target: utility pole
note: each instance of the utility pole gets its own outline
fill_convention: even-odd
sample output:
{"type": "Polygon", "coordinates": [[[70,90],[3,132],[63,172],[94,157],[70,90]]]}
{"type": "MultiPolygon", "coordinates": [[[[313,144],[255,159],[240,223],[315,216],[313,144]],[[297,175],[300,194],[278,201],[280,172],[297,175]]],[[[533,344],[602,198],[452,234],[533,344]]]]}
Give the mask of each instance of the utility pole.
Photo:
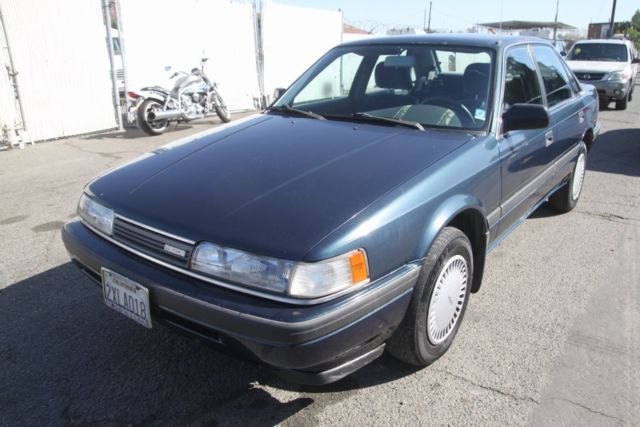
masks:
{"type": "Polygon", "coordinates": [[[425,7],[424,12],[423,25],[423,29],[426,33],[427,27],[427,11],[425,7]]]}
{"type": "Polygon", "coordinates": [[[558,18],[559,0],[557,0],[556,6],[556,10],[554,24],[553,38],[554,42],[557,41],[557,34],[558,18]]]}
{"type": "Polygon", "coordinates": [[[609,26],[608,33],[608,37],[612,37],[614,34],[615,11],[616,9],[616,0],[613,0],[612,11],[609,26]]]}
{"type": "Polygon", "coordinates": [[[432,5],[432,1],[430,1],[429,7],[428,24],[427,29],[427,33],[431,33],[431,17],[432,5]]]}

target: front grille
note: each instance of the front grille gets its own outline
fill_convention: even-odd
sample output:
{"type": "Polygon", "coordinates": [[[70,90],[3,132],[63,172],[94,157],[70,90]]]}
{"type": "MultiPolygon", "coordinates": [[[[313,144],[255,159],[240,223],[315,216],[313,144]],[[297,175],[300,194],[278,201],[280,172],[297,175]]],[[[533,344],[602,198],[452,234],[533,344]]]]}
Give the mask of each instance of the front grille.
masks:
{"type": "Polygon", "coordinates": [[[145,227],[135,224],[120,217],[116,217],[114,221],[113,232],[113,238],[131,248],[160,260],[182,268],[187,268],[190,255],[193,249],[193,245],[168,236],[145,227]]]}
{"type": "Polygon", "coordinates": [[[584,81],[591,81],[600,80],[604,77],[605,73],[588,73],[584,72],[586,73],[576,73],[576,76],[579,80],[584,81]]]}

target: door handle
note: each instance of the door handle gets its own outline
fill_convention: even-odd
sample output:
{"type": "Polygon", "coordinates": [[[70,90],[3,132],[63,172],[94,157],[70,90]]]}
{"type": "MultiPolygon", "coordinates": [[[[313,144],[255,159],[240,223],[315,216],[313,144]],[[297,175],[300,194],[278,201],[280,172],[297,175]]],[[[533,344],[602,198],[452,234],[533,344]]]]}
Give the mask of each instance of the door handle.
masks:
{"type": "Polygon", "coordinates": [[[584,121],[584,118],[585,114],[583,110],[582,109],[579,113],[579,122],[581,125],[584,121]]]}
{"type": "Polygon", "coordinates": [[[551,130],[545,133],[545,147],[546,147],[550,146],[553,142],[554,140],[553,135],[553,131],[551,130]]]}

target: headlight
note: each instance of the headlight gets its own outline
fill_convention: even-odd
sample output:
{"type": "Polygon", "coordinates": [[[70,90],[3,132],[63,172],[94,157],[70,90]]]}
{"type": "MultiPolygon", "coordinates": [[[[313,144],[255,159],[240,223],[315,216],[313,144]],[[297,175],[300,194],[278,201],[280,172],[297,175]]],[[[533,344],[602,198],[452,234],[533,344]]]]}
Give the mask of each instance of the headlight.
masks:
{"type": "Polygon", "coordinates": [[[102,205],[83,193],[78,204],[78,213],[81,218],[96,229],[108,235],[111,235],[113,230],[114,211],[102,205]]]}
{"type": "Polygon", "coordinates": [[[608,80],[613,81],[620,81],[624,82],[628,80],[630,76],[628,72],[626,70],[622,70],[620,71],[616,71],[609,74],[608,80]]]}
{"type": "Polygon", "coordinates": [[[234,281],[282,293],[286,291],[289,277],[294,263],[271,258],[258,256],[205,242],[198,245],[191,258],[191,268],[211,276],[234,281]]]}
{"type": "Polygon", "coordinates": [[[347,254],[327,260],[314,263],[301,263],[297,264],[292,276],[289,286],[289,295],[304,298],[315,298],[336,293],[353,286],[366,283],[369,279],[367,262],[363,250],[357,250],[347,254]]]}
{"type": "Polygon", "coordinates": [[[317,298],[333,294],[357,285],[362,285],[369,281],[368,268],[365,254],[363,250],[357,250],[338,257],[314,263],[300,263],[255,255],[233,249],[222,247],[205,241],[197,246],[192,256],[190,265],[192,270],[204,273],[213,277],[232,281],[298,298],[317,298]]]}

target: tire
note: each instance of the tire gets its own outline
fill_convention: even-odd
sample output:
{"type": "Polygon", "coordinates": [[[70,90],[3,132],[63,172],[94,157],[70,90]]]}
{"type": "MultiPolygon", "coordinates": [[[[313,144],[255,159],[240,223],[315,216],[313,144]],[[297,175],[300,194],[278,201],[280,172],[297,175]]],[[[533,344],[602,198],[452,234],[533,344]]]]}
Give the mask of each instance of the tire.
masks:
{"type": "Polygon", "coordinates": [[[216,92],[215,94],[216,102],[215,109],[216,113],[222,122],[227,123],[231,120],[231,116],[229,111],[221,96],[216,92]]]}
{"type": "Polygon", "coordinates": [[[629,98],[629,94],[628,92],[622,100],[616,100],[615,106],[616,110],[626,110],[629,98]]]}
{"type": "Polygon", "coordinates": [[[404,318],[387,344],[388,351],[396,358],[406,363],[421,367],[428,366],[442,356],[450,347],[462,321],[472,288],[473,268],[473,257],[471,245],[466,235],[457,228],[445,227],[435,240],[426,257],[417,281],[412,298],[404,318]],[[444,279],[451,277],[450,282],[444,279]]]}
{"type": "Polygon", "coordinates": [[[136,113],[138,125],[146,134],[153,136],[162,134],[169,128],[169,120],[163,120],[149,121],[148,116],[149,111],[155,108],[156,109],[162,110],[163,106],[156,100],[152,99],[146,99],[138,108],[136,113]]]}
{"type": "Polygon", "coordinates": [[[569,178],[569,182],[553,195],[549,198],[549,205],[558,211],[565,213],[574,209],[578,202],[582,191],[586,169],[587,155],[586,145],[582,142],[576,163],[572,172],[569,178]]]}

